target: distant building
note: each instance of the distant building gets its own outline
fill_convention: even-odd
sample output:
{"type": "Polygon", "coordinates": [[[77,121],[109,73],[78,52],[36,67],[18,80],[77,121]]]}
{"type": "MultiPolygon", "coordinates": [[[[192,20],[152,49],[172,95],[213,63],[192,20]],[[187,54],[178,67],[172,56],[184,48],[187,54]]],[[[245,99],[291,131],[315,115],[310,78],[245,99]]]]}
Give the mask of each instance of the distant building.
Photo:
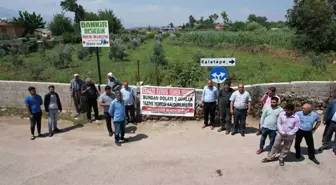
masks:
{"type": "Polygon", "coordinates": [[[0,22],[0,32],[3,33],[7,33],[8,36],[12,38],[22,37],[24,32],[24,28],[21,27],[16,25],[4,22],[0,22]]]}
{"type": "Polygon", "coordinates": [[[43,38],[47,39],[51,39],[52,35],[51,31],[48,29],[42,28],[37,29],[35,31],[35,35],[38,35],[42,37],[43,38]]]}
{"type": "Polygon", "coordinates": [[[166,32],[170,33],[175,32],[175,29],[170,27],[164,27],[160,28],[160,30],[161,33],[166,33],[166,32]]]}
{"type": "Polygon", "coordinates": [[[224,24],[217,24],[215,28],[217,30],[222,30],[224,28],[224,24]]]}

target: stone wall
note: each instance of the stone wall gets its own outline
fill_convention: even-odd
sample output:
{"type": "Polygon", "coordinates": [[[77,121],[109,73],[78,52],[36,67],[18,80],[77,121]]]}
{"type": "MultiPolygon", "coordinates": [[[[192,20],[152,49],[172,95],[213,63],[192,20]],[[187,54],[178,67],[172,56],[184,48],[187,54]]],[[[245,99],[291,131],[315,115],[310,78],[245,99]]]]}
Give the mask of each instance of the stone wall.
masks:
{"type": "MultiPolygon", "coordinates": [[[[294,103],[298,107],[302,106],[303,103],[307,102],[312,103],[315,110],[323,110],[330,99],[336,97],[336,81],[302,81],[298,82],[274,83],[264,84],[246,85],[245,89],[251,93],[253,100],[253,105],[254,109],[253,113],[256,117],[260,113],[261,105],[256,101],[260,96],[266,92],[269,87],[273,86],[277,88],[277,92],[281,97],[283,105],[288,102],[294,103]]],[[[48,91],[48,85],[54,85],[61,98],[62,105],[66,111],[71,107],[73,107],[69,90],[69,84],[58,83],[38,82],[14,81],[0,81],[0,107],[15,107],[22,108],[24,107],[23,100],[29,93],[26,89],[30,86],[36,87],[38,93],[43,97],[48,91]]],[[[196,89],[196,103],[199,104],[201,99],[202,89],[196,89]]],[[[201,115],[202,109],[198,109],[196,115],[201,115]]],[[[101,88],[103,92],[104,87],[102,84],[101,88]]],[[[137,87],[133,87],[138,91],[137,87]]]]}

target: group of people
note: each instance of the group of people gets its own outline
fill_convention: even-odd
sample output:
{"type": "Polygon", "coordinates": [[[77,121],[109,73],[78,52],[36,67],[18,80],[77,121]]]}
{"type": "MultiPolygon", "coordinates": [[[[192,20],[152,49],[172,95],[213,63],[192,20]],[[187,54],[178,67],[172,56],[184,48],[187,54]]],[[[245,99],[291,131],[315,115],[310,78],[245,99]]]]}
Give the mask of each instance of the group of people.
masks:
{"type": "MultiPolygon", "coordinates": [[[[308,145],[308,158],[316,164],[321,164],[315,157],[315,151],[313,134],[317,129],[321,122],[319,114],[311,110],[311,105],[307,103],[303,105],[303,111],[294,112],[294,104],[287,104],[284,109],[280,107],[280,98],[276,94],[276,88],[271,86],[268,90],[259,100],[263,105],[258,132],[257,135],[261,135],[259,147],[256,153],[259,155],[265,150],[265,143],[268,136],[270,143],[268,149],[268,157],[262,160],[263,163],[273,161],[277,153],[280,152],[279,163],[282,167],[284,164],[284,160],[288,153],[294,141],[295,155],[297,159],[301,159],[301,144],[303,137],[308,145]],[[283,142],[283,147],[280,146],[283,142]]],[[[247,114],[251,112],[251,98],[250,93],[244,90],[244,84],[239,84],[237,92],[233,90],[229,81],[225,82],[224,88],[218,90],[213,84],[210,79],[203,90],[202,99],[204,114],[204,123],[201,128],[209,126],[213,131],[215,122],[216,101],[219,99],[220,125],[218,132],[226,130],[226,134],[234,135],[239,132],[244,138],[245,132],[247,114]],[[233,116],[234,122],[232,125],[232,117],[233,116]],[[210,123],[208,120],[210,113],[210,123]]],[[[330,148],[331,139],[336,130],[336,100],[334,100],[327,108],[324,118],[324,122],[326,125],[323,135],[323,145],[318,149],[321,151],[330,148]]],[[[336,137],[332,149],[336,156],[336,137]]]]}
{"type": "MultiPolygon", "coordinates": [[[[91,112],[93,108],[95,120],[99,120],[98,104],[103,107],[106,126],[110,137],[115,136],[115,141],[116,145],[121,146],[120,141],[128,142],[128,138],[124,138],[125,132],[125,127],[126,123],[132,122],[136,121],[134,104],[136,95],[134,90],[128,86],[128,82],[124,81],[122,85],[114,76],[111,72],[106,76],[108,77],[104,93],[100,94],[100,93],[91,79],[87,78],[85,81],[81,80],[78,74],[74,74],[74,78],[70,81],[70,88],[71,94],[74,104],[77,118],[82,113],[86,113],[87,120],[92,123],[91,112]],[[112,128],[112,120],[113,120],[115,131],[112,128]]],[[[61,131],[57,126],[58,113],[62,111],[62,107],[59,94],[55,92],[55,87],[51,85],[49,88],[49,93],[45,95],[44,100],[42,100],[42,97],[36,93],[36,87],[30,87],[28,89],[30,95],[25,98],[24,102],[30,118],[31,140],[35,140],[35,127],[37,127],[38,137],[42,137],[41,130],[41,125],[42,111],[41,106],[44,101],[44,106],[45,110],[48,115],[48,119],[49,137],[52,137],[56,133],[61,131]]]]}

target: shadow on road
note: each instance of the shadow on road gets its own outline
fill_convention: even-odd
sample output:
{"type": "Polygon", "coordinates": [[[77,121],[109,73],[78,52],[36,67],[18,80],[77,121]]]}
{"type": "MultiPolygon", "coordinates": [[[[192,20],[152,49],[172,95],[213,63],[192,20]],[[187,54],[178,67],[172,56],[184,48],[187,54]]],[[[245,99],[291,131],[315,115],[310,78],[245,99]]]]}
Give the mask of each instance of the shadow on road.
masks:
{"type": "Polygon", "coordinates": [[[140,140],[148,138],[149,137],[145,134],[137,134],[136,136],[130,137],[128,142],[133,142],[140,141],[140,140]]]}
{"type": "Polygon", "coordinates": [[[82,124],[78,124],[68,127],[60,129],[61,131],[58,133],[54,133],[56,134],[60,134],[65,133],[71,131],[75,129],[84,127],[84,125],[82,124]]]}

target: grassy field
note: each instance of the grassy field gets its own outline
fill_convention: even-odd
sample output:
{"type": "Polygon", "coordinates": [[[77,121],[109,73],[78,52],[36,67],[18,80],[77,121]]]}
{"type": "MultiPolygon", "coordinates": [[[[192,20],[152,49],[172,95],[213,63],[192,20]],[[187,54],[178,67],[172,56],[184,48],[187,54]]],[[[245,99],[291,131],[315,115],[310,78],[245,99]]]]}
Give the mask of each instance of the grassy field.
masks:
{"type": "MultiPolygon", "coordinates": [[[[310,64],[305,62],[286,59],[275,58],[270,55],[237,51],[234,55],[237,59],[237,63],[235,67],[228,67],[230,75],[235,75],[237,81],[241,81],[247,84],[274,82],[280,82],[306,80],[334,80],[336,77],[336,65],[329,64],[326,72],[319,72],[312,68],[310,64]]],[[[74,73],[80,74],[82,78],[91,76],[97,84],[98,80],[96,58],[94,54],[91,59],[82,61],[78,59],[75,52],[73,54],[73,63],[71,68],[62,70],[58,70],[51,66],[49,62],[44,59],[37,53],[32,53],[29,58],[24,58],[24,63],[17,68],[0,58],[0,80],[22,80],[33,81],[32,75],[37,65],[42,70],[38,81],[61,82],[68,83],[74,73]]],[[[111,61],[108,57],[108,49],[103,49],[100,58],[103,83],[105,83],[106,75],[110,71],[114,73],[117,78],[121,80],[128,80],[131,84],[135,84],[137,72],[137,60],[140,60],[140,68],[141,82],[148,77],[149,71],[153,69],[153,65],[149,63],[149,59],[153,52],[154,40],[148,40],[137,49],[129,51],[129,56],[123,61],[111,61]]],[[[193,59],[195,53],[199,52],[205,56],[228,57],[232,55],[232,50],[220,49],[201,48],[196,46],[177,46],[169,44],[166,38],[163,43],[166,58],[170,61],[177,61],[181,63],[199,63],[193,59]]],[[[205,84],[208,77],[210,68],[199,67],[203,75],[200,81],[196,83],[195,87],[201,87],[205,84]]],[[[163,85],[169,85],[166,80],[163,85]]]]}

